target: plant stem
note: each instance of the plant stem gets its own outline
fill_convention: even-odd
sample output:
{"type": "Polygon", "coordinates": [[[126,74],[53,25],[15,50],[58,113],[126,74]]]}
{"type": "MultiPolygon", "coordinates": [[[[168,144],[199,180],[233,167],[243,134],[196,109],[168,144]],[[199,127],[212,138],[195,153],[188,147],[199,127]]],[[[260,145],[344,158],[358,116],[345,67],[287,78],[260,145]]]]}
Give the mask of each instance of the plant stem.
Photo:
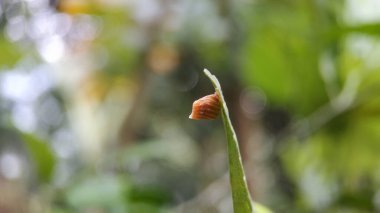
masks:
{"type": "Polygon", "coordinates": [[[220,84],[216,77],[210,73],[206,68],[204,72],[214,85],[216,91],[220,97],[220,99],[222,106],[222,117],[227,138],[228,146],[229,169],[230,173],[230,181],[232,194],[234,213],[249,213],[253,212],[252,202],[247,185],[246,179],[241,158],[238,142],[236,135],[229,117],[228,109],[225,101],[223,95],[220,84]]]}

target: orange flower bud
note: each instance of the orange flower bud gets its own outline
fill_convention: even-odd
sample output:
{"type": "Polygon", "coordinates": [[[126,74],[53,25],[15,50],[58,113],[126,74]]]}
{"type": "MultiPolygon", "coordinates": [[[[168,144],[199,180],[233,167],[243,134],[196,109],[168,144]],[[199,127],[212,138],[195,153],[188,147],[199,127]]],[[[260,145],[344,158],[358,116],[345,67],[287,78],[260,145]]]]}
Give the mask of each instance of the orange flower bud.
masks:
{"type": "Polygon", "coordinates": [[[208,95],[199,99],[195,101],[194,102],[192,108],[192,112],[190,116],[189,117],[190,119],[199,120],[206,119],[204,120],[209,120],[214,119],[219,115],[221,107],[220,99],[218,93],[213,93],[215,94],[208,95]]]}

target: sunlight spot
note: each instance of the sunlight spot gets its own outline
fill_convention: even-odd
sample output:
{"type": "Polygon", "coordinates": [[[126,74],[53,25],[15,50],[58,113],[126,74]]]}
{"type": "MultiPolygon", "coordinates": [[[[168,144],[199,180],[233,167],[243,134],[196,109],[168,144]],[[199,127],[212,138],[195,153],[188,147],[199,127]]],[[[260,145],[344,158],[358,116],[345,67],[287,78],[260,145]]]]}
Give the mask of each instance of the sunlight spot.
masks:
{"type": "Polygon", "coordinates": [[[66,129],[62,129],[58,131],[53,135],[52,144],[53,149],[60,158],[67,159],[71,157],[75,152],[77,148],[74,143],[74,137],[73,133],[66,129]]]}
{"type": "Polygon", "coordinates": [[[0,156],[0,171],[4,177],[8,178],[9,179],[15,179],[20,177],[22,173],[22,164],[21,160],[16,154],[9,152],[5,153],[0,156]]]}
{"type": "Polygon", "coordinates": [[[45,39],[40,42],[39,49],[38,47],[41,57],[47,62],[52,63],[57,62],[64,56],[65,50],[65,45],[63,39],[58,36],[52,36],[51,38],[45,39]]]}
{"type": "Polygon", "coordinates": [[[139,22],[144,24],[148,24],[157,20],[160,16],[162,12],[160,7],[160,3],[158,1],[152,0],[135,0],[130,2],[131,5],[133,9],[132,10],[135,19],[139,22]]]}
{"type": "Polygon", "coordinates": [[[35,99],[35,95],[34,91],[30,88],[30,80],[28,76],[28,74],[20,72],[21,71],[13,70],[15,71],[5,73],[1,75],[0,76],[1,83],[0,86],[0,91],[3,97],[7,98],[13,101],[23,102],[27,102],[32,101],[35,99]]]}
{"type": "Polygon", "coordinates": [[[361,1],[353,0],[348,0],[346,4],[346,7],[344,17],[347,22],[354,24],[370,23],[374,23],[380,21],[380,12],[379,14],[380,6],[380,1],[376,0],[365,0],[361,1]]]}
{"type": "Polygon", "coordinates": [[[25,32],[25,21],[23,17],[21,16],[16,16],[18,17],[11,18],[8,22],[6,26],[5,33],[9,40],[13,42],[21,40],[24,36],[25,32]]]}
{"type": "Polygon", "coordinates": [[[32,106],[26,105],[17,105],[19,106],[15,106],[12,110],[12,115],[11,117],[14,124],[17,128],[25,132],[32,132],[36,129],[37,123],[34,111],[33,110],[32,106]]]}

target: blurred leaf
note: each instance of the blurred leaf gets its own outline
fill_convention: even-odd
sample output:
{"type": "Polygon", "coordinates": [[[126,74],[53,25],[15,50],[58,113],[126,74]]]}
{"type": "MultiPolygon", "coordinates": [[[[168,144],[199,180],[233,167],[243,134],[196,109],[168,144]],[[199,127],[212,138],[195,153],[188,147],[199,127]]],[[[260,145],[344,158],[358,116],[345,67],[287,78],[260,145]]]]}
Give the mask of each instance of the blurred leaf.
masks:
{"type": "Polygon", "coordinates": [[[104,176],[102,177],[92,177],[84,179],[80,182],[73,185],[67,192],[67,199],[69,204],[77,208],[102,208],[107,209],[112,212],[126,212],[126,196],[128,191],[129,185],[124,179],[119,178],[112,176],[104,176]]]}
{"type": "Polygon", "coordinates": [[[258,4],[249,20],[256,22],[248,32],[246,44],[242,50],[242,67],[243,73],[242,80],[248,84],[258,87],[264,91],[268,98],[270,104],[288,107],[298,114],[308,114],[327,101],[327,97],[323,82],[319,72],[319,56],[320,46],[324,39],[314,34],[313,24],[307,16],[309,10],[299,10],[304,6],[302,1],[295,1],[295,6],[280,4],[276,7],[270,7],[270,2],[258,4]]]}
{"type": "Polygon", "coordinates": [[[132,203],[144,203],[153,205],[160,206],[166,203],[171,199],[170,196],[167,191],[163,190],[158,187],[154,185],[148,185],[144,186],[133,186],[128,195],[129,201],[132,203]]]}
{"type": "Polygon", "coordinates": [[[145,141],[129,147],[124,151],[122,153],[122,162],[132,163],[143,162],[141,161],[162,159],[173,164],[178,166],[182,168],[188,168],[194,165],[198,158],[198,151],[196,145],[192,141],[185,137],[179,134],[175,135],[175,140],[169,139],[155,140],[149,141],[145,141]]]}
{"type": "Polygon", "coordinates": [[[56,160],[49,145],[38,139],[34,136],[30,134],[22,134],[22,137],[25,143],[27,150],[35,164],[39,181],[44,182],[49,182],[53,174],[55,166],[56,160]]]}
{"type": "Polygon", "coordinates": [[[21,58],[22,54],[19,50],[18,52],[18,47],[10,42],[5,38],[1,36],[0,37],[0,50],[1,48],[0,57],[0,69],[4,67],[5,66],[11,66],[13,65],[21,58]]]}
{"type": "Polygon", "coordinates": [[[330,199],[337,205],[341,205],[348,209],[358,209],[365,210],[374,209],[372,200],[376,191],[372,189],[380,183],[376,177],[379,171],[378,150],[380,150],[380,120],[379,101],[373,101],[371,100],[345,113],[334,118],[322,128],[303,143],[296,140],[287,144],[282,156],[289,175],[299,184],[301,188],[305,187],[305,171],[315,168],[314,178],[318,175],[324,182],[323,183],[327,188],[331,190],[328,183],[332,183],[333,188],[332,197],[322,198],[323,194],[319,195],[315,194],[316,199],[330,199]]]}
{"type": "Polygon", "coordinates": [[[369,24],[365,24],[354,26],[348,26],[341,29],[343,34],[354,33],[361,33],[370,35],[375,36],[380,36],[380,23],[373,23],[369,24]]]}

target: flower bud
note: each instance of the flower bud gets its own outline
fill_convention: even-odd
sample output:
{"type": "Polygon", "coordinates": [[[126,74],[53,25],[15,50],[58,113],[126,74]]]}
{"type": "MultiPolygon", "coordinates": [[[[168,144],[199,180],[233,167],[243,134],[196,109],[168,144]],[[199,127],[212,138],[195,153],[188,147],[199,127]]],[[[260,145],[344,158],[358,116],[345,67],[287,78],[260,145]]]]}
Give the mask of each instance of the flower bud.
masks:
{"type": "Polygon", "coordinates": [[[194,102],[192,108],[192,112],[190,116],[189,117],[190,119],[199,120],[205,119],[206,120],[216,119],[220,112],[221,106],[219,95],[217,93],[213,93],[215,94],[208,95],[201,98],[195,101],[194,102]]]}

